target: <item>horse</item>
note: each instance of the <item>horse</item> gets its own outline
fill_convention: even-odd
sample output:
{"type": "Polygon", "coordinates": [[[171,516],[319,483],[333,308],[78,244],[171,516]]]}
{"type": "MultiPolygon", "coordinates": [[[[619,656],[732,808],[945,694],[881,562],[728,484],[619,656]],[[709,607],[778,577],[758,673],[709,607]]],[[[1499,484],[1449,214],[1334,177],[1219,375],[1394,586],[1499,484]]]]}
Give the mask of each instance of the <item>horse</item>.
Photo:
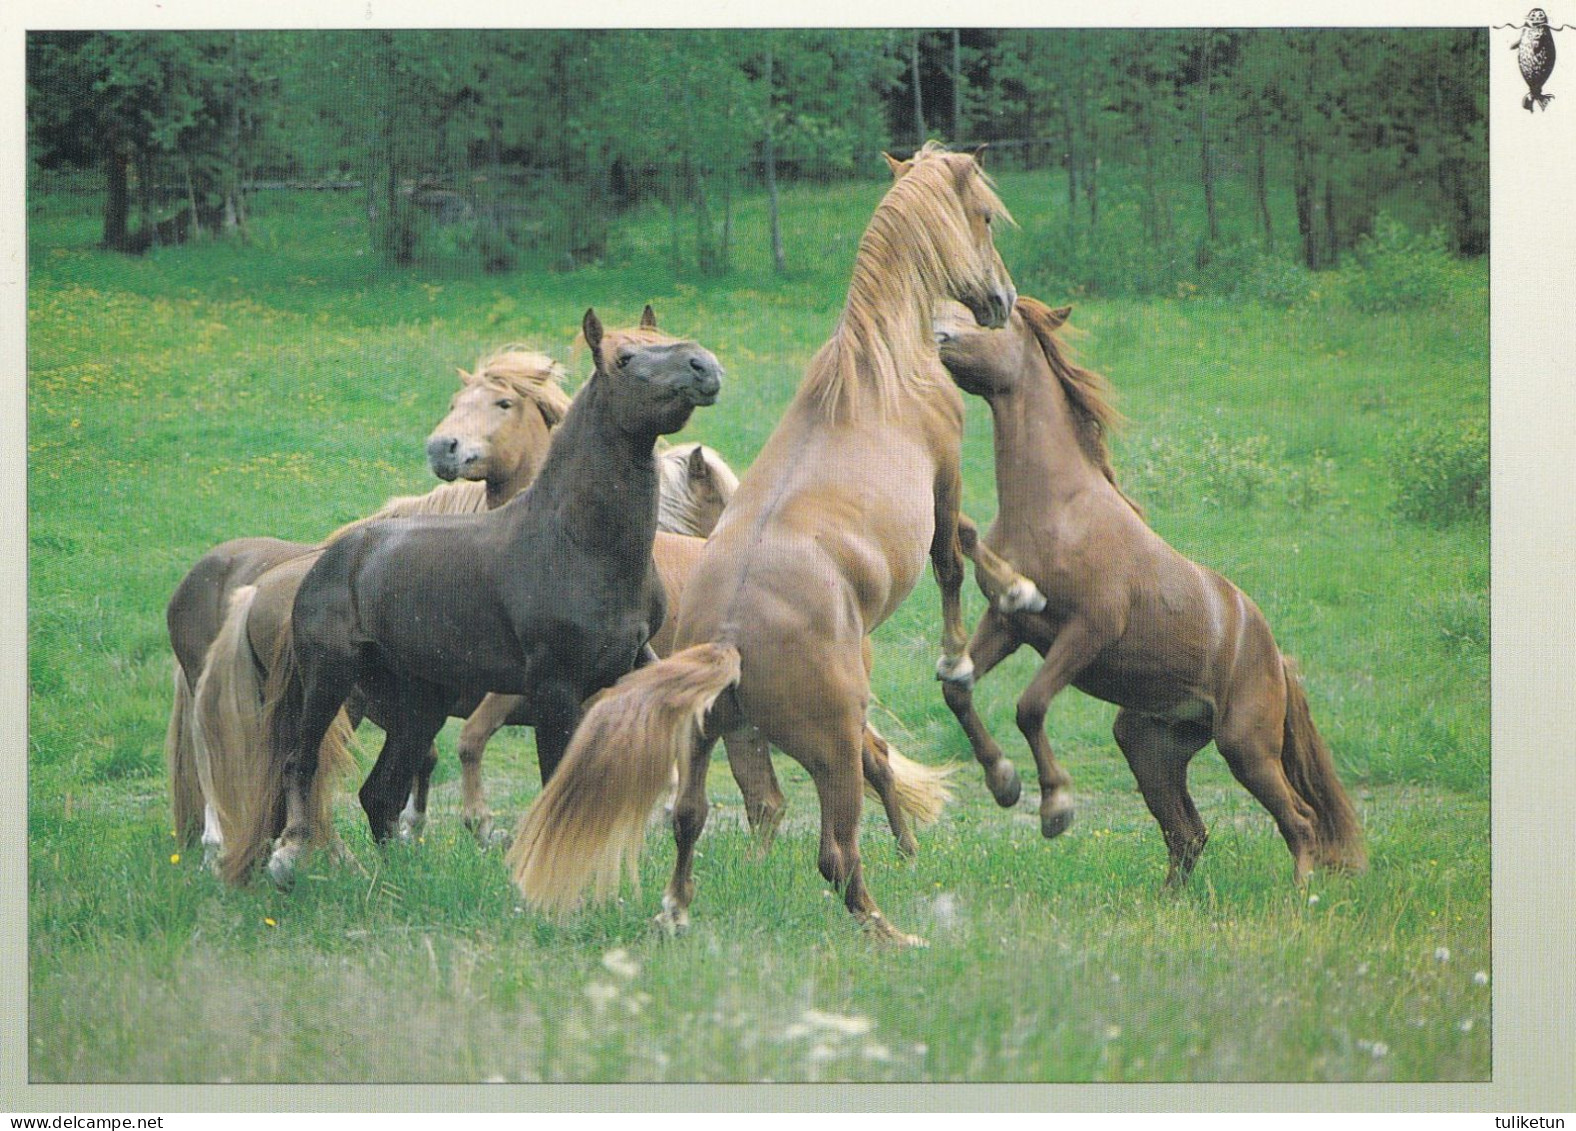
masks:
{"type": "Polygon", "coordinates": [[[1042,665],[1018,700],[1016,720],[1039,770],[1041,834],[1050,839],[1065,831],[1073,816],[1069,777],[1055,760],[1043,727],[1050,702],[1068,684],[1118,707],[1113,732],[1169,848],[1168,888],[1185,884],[1208,836],[1186,787],[1190,759],[1212,738],[1233,774],[1272,815],[1292,854],[1294,878],[1301,885],[1315,864],[1360,871],[1366,863],[1360,824],[1317,729],[1293,662],[1281,653],[1260,610],[1241,590],[1217,573],[1182,556],[1149,528],[1140,509],[1117,485],[1105,435],[1116,418],[1104,380],[1068,359],[1056,335],[1070,313],[1022,296],[1006,329],[980,331],[959,308],[939,311],[935,329],[942,362],[961,390],[985,399],[992,413],[999,514],[984,540],[1034,582],[1049,601],[1040,612],[987,610],[967,646],[974,675],[945,682],[942,693],[969,740],[996,802],[1010,808],[1021,794],[1017,775],[972,706],[972,684],[1025,643],[1043,655],[1042,665]]]}
{"type": "Polygon", "coordinates": [[[864,883],[857,839],[864,779],[900,773],[898,765],[869,756],[865,740],[872,632],[912,590],[928,556],[942,593],[944,674],[967,662],[960,596],[964,566],[958,531],[963,399],[940,364],[930,327],[934,305],[946,297],[962,300],[982,324],[1001,325],[1012,308],[1016,290],[991,241],[993,220],[1011,221],[976,157],[928,144],[907,161],[887,158],[894,178],[861,238],[843,313],[707,543],[679,608],[674,654],[623,679],[586,712],[559,769],[521,819],[508,860],[514,882],[530,905],[553,912],[573,908],[588,885],[604,897],[635,864],[648,814],[677,764],[683,782],[672,820],[678,855],[656,923],[668,932],[685,928],[693,894],[692,853],[707,816],[704,773],[715,738],[747,723],[810,771],[822,813],[818,869],[843,895],[846,907],[873,938],[918,945],[884,918],[864,883]]]}
{"type": "Polygon", "coordinates": [[[335,722],[354,689],[386,730],[386,742],[358,795],[376,841],[389,840],[418,770],[454,703],[494,691],[527,696],[543,778],[550,781],[588,698],[635,667],[656,661],[648,643],[666,614],[652,559],[658,506],[655,441],[683,427],[695,409],[716,402],[723,366],[702,346],[661,333],[648,306],[637,328],[606,333],[593,308],[581,323],[594,363],[593,373],[565,416],[536,480],[507,505],[475,515],[413,518],[361,524],[331,542],[301,581],[268,678],[265,724],[270,787],[242,818],[242,833],[222,860],[225,879],[241,883],[266,853],[269,877],[289,887],[300,856],[314,841],[309,801],[325,741],[338,742],[335,722]]]}
{"type": "MultiPolygon", "coordinates": [[[[528,482],[544,458],[551,429],[562,420],[571,398],[561,388],[565,373],[558,363],[543,353],[511,344],[482,359],[473,372],[459,371],[461,387],[451,400],[449,411],[426,442],[434,474],[447,481],[426,494],[392,498],[368,519],[376,520],[420,513],[470,513],[503,503],[528,482]]],[[[270,570],[288,561],[316,554],[322,546],[257,536],[227,541],[207,552],[179,582],[166,608],[166,623],[175,660],[173,703],[166,738],[174,828],[183,845],[200,832],[211,858],[222,838],[209,771],[195,743],[193,712],[197,685],[238,590],[259,583],[270,570]]],[[[227,710],[246,710],[237,689],[226,689],[227,710]]],[[[232,715],[231,724],[245,720],[232,715]]]]}
{"type": "MultiPolygon", "coordinates": [[[[205,658],[193,696],[194,774],[199,780],[205,817],[203,835],[206,863],[215,865],[247,799],[263,788],[266,766],[254,754],[262,745],[263,694],[269,661],[288,622],[296,590],[321,550],[305,546],[305,552],[267,572],[234,595],[232,609],[205,658]]],[[[737,484],[737,476],[715,450],[695,442],[667,447],[658,458],[659,500],[656,563],[672,606],[670,574],[691,556],[674,544],[695,540],[684,536],[709,534],[737,484]]],[[[483,845],[493,841],[493,824],[481,782],[481,762],[487,742],[520,708],[519,697],[489,695],[478,704],[458,704],[461,713],[473,706],[457,748],[462,769],[463,823],[483,845]]],[[[767,842],[781,815],[783,798],[770,769],[739,762],[734,768],[746,791],[751,828],[762,832],[767,842]]],[[[434,750],[421,766],[399,823],[400,839],[417,840],[424,829],[431,775],[437,763],[434,750]]],[[[313,807],[325,846],[344,853],[333,837],[328,808],[339,772],[354,769],[347,755],[335,748],[336,762],[318,775],[313,807]]],[[[446,418],[433,433],[473,445],[478,435],[446,418]]],[[[906,808],[924,821],[929,811],[910,802],[906,808]]],[[[445,495],[443,489],[405,501],[412,503],[445,495]]],[[[378,513],[386,518],[402,501],[397,500],[378,513]]],[[[349,724],[360,722],[359,703],[350,713],[349,724]]],[[[491,445],[493,452],[510,446],[505,439],[491,445]]],[[[474,503],[485,502],[480,492],[471,492],[474,503]]],[[[492,433],[513,431],[508,425],[492,433]]],[[[516,451],[543,450],[543,445],[516,451]]]]}

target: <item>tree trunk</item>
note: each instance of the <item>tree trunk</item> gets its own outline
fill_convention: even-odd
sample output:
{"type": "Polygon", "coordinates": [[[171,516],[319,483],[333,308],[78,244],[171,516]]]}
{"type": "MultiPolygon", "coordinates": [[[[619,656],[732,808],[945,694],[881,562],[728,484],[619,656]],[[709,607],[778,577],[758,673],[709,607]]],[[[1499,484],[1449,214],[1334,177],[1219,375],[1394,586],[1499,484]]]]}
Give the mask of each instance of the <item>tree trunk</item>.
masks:
{"type": "Polygon", "coordinates": [[[129,154],[112,133],[107,149],[105,163],[106,185],[106,199],[102,247],[111,250],[126,250],[129,244],[128,229],[130,206],[129,177],[129,154]]]}
{"type": "Polygon", "coordinates": [[[773,124],[773,53],[768,49],[765,62],[765,77],[767,92],[763,154],[765,179],[768,196],[770,238],[774,272],[782,273],[787,269],[781,231],[775,161],[773,124]]]}
{"type": "Polygon", "coordinates": [[[1275,244],[1272,218],[1268,202],[1267,187],[1267,177],[1266,132],[1262,108],[1256,107],[1253,116],[1255,132],[1255,192],[1260,221],[1268,250],[1273,251],[1275,244]]]}
{"type": "Polygon", "coordinates": [[[920,83],[919,48],[919,33],[916,29],[911,38],[911,82],[913,93],[915,120],[917,136],[916,146],[923,146],[928,139],[928,130],[924,119],[922,90],[920,83]]]}
{"type": "Polygon", "coordinates": [[[964,139],[962,112],[963,76],[961,62],[961,37],[959,29],[954,28],[951,33],[952,57],[952,138],[953,144],[961,144],[964,139]]]}
{"type": "Polygon", "coordinates": [[[1299,232],[1305,265],[1311,270],[1319,270],[1318,248],[1314,226],[1311,179],[1307,168],[1308,160],[1305,140],[1300,135],[1295,139],[1294,156],[1294,193],[1299,232]]]}
{"type": "Polygon", "coordinates": [[[1332,268],[1338,265],[1339,243],[1337,221],[1332,179],[1327,173],[1325,181],[1324,203],[1326,244],[1325,265],[1332,268]]]}
{"type": "Polygon", "coordinates": [[[1219,242],[1219,226],[1215,196],[1215,178],[1210,140],[1210,125],[1209,110],[1212,83],[1210,64],[1210,32],[1205,30],[1201,60],[1203,90],[1199,107],[1201,175],[1207,222],[1207,247],[1219,242]]]}

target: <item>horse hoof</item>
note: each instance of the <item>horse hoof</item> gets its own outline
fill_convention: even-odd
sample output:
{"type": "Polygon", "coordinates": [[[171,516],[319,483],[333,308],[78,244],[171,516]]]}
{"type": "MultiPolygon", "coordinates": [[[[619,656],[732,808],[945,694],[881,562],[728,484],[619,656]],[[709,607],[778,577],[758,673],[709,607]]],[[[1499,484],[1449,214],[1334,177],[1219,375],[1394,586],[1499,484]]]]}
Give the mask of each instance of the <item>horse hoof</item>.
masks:
{"type": "Polygon", "coordinates": [[[998,601],[998,610],[1005,614],[1010,614],[1023,612],[1038,613],[1047,606],[1047,598],[1029,578],[1021,577],[1002,594],[998,601]]]}
{"type": "Polygon", "coordinates": [[[1021,797],[1022,788],[1020,778],[1012,764],[1004,759],[998,764],[1004,768],[999,776],[987,771],[987,784],[998,806],[1002,808],[1011,808],[1017,804],[1021,797]]]}
{"type": "Polygon", "coordinates": [[[972,687],[974,682],[974,665],[970,657],[965,653],[955,657],[943,655],[937,664],[936,672],[938,680],[968,689],[972,687]]]}
{"type": "Polygon", "coordinates": [[[666,908],[653,917],[653,923],[662,933],[665,937],[674,938],[688,930],[689,924],[688,914],[682,911],[674,912],[666,908]]]}
{"type": "Polygon", "coordinates": [[[1041,817],[1042,836],[1046,839],[1052,839],[1064,833],[1072,824],[1074,816],[1074,808],[1070,801],[1047,810],[1042,808],[1041,817]]]}
{"type": "Polygon", "coordinates": [[[276,851],[270,858],[266,867],[267,874],[275,887],[282,891],[287,891],[291,890],[295,881],[295,868],[294,861],[276,851]]]}
{"type": "Polygon", "coordinates": [[[863,926],[872,939],[880,945],[907,948],[928,948],[928,941],[919,936],[903,932],[894,927],[878,912],[869,916],[864,922],[863,926]]]}

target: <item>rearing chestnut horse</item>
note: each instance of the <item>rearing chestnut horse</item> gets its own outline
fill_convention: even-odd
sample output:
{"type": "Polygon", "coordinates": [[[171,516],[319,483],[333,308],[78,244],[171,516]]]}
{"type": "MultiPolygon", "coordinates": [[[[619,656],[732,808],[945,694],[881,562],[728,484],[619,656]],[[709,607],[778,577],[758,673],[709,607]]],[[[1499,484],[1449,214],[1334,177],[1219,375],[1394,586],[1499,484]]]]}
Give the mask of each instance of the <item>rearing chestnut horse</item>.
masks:
{"type": "Polygon", "coordinates": [[[848,909],[871,933],[897,942],[919,943],[887,923],[864,884],[857,839],[864,775],[897,771],[863,749],[871,657],[869,635],[914,588],[928,555],[943,593],[945,672],[967,659],[959,596],[963,566],[958,538],[962,399],[939,363],[930,326],[936,302],[956,297],[984,324],[1001,325],[1012,308],[1016,291],[992,244],[991,223],[1009,218],[974,157],[928,145],[907,162],[889,159],[895,178],[861,239],[844,310],[832,338],[818,351],[792,403],[748,472],[705,549],[679,608],[675,655],[625,678],[587,713],[558,772],[523,818],[509,857],[521,893],[537,907],[567,909],[589,883],[604,895],[635,862],[647,817],[677,763],[683,783],[673,816],[678,858],[657,922],[669,930],[684,926],[693,892],[692,854],[707,815],[703,772],[715,738],[745,721],[809,770],[821,809],[820,872],[842,892],[848,909]]]}
{"type": "Polygon", "coordinates": [[[962,390],[983,397],[992,411],[999,514],[985,542],[1038,586],[1048,601],[1039,612],[987,610],[968,645],[974,675],[944,684],[946,700],[968,736],[998,804],[1011,807],[1019,797],[1019,777],[972,708],[971,684],[1026,643],[1045,659],[1017,704],[1017,721],[1039,769],[1041,833],[1054,838],[1072,821],[1071,781],[1056,761],[1043,731],[1050,701],[1069,684],[1119,707],[1113,733],[1169,846],[1168,886],[1184,882],[1205,844],[1206,830],[1187,791],[1188,762],[1212,737],[1235,777],[1271,812],[1292,854],[1298,883],[1317,864],[1360,870],[1366,861],[1359,822],[1310,715],[1307,700],[1290,661],[1281,654],[1257,605],[1221,575],[1184,557],[1153,532],[1115,482],[1103,431],[1114,418],[1102,380],[1066,359],[1054,333],[1069,314],[1023,296],[1006,329],[978,330],[960,309],[943,309],[935,326],[942,361],[962,390]]]}
{"type": "Polygon", "coordinates": [[[648,642],[664,619],[664,598],[651,558],[658,511],[657,438],[682,428],[696,407],[716,401],[723,370],[709,350],[658,332],[648,309],[639,329],[605,333],[593,310],[582,323],[596,368],[562,422],[536,480],[510,503],[483,514],[362,524],[331,542],[300,584],[279,659],[270,667],[267,726],[270,763],[282,788],[284,814],[265,804],[224,861],[228,878],[243,877],[282,823],[267,869],[276,883],[288,883],[311,835],[308,801],[324,738],[352,689],[359,687],[388,738],[359,795],[376,839],[389,839],[418,769],[456,699],[496,692],[522,696],[535,729],[543,777],[549,779],[581,714],[581,703],[638,664],[654,659],[648,642]]]}

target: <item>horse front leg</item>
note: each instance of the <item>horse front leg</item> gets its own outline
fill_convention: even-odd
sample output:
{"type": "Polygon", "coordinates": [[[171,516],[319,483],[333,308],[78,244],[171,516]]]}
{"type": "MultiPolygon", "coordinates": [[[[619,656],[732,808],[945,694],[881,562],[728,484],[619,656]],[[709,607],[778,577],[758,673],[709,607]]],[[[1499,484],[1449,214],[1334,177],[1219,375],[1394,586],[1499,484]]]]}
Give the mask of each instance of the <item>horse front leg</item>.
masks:
{"type": "Polygon", "coordinates": [[[975,564],[976,581],[987,598],[997,610],[1004,614],[1042,611],[1047,603],[1046,597],[1031,579],[1017,572],[1010,563],[981,542],[976,524],[960,512],[958,519],[958,535],[961,552],[975,564]]]}
{"type": "Polygon", "coordinates": [[[967,634],[962,615],[961,588],[964,575],[964,560],[959,538],[961,479],[955,464],[939,477],[935,493],[935,530],[930,551],[932,566],[941,595],[942,627],[942,655],[937,664],[937,678],[948,683],[969,683],[973,677],[973,666],[967,654],[967,634]]]}
{"type": "Polygon", "coordinates": [[[967,652],[975,667],[975,679],[968,684],[953,682],[943,684],[944,697],[968,739],[976,759],[984,771],[987,785],[999,806],[1009,808],[1017,803],[1021,795],[1021,783],[1015,767],[1005,755],[974,708],[971,686],[1017,650],[1022,642],[1005,617],[989,610],[976,628],[967,652]]]}

